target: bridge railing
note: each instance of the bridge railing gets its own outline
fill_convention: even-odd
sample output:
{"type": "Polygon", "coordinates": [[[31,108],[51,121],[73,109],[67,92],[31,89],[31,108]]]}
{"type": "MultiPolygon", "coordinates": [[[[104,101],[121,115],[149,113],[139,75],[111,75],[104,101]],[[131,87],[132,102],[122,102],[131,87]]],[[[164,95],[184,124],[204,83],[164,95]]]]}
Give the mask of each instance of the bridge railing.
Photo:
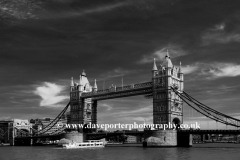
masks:
{"type": "Polygon", "coordinates": [[[120,87],[112,86],[108,89],[95,91],[86,93],[82,93],[81,97],[82,95],[82,97],[87,96],[97,95],[109,93],[114,92],[118,92],[130,90],[134,89],[138,89],[143,88],[150,87],[152,86],[152,82],[142,82],[144,83],[133,84],[127,85],[120,87]]]}

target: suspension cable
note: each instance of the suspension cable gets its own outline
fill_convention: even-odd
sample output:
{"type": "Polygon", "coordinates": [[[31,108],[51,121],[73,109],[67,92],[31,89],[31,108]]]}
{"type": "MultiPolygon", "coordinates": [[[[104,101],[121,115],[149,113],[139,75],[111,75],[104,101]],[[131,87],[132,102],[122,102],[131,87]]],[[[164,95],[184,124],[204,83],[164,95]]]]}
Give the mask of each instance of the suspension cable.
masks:
{"type": "Polygon", "coordinates": [[[174,88],[172,87],[170,88],[186,103],[192,108],[198,112],[202,114],[211,119],[215,120],[216,122],[220,122],[226,124],[226,125],[230,125],[234,126],[239,127],[238,123],[240,120],[229,116],[215,110],[203,104],[195,99],[185,92],[184,91],[181,93],[174,88]],[[189,102],[191,102],[195,104],[198,108],[198,109],[190,104],[189,102]],[[226,117],[226,121],[225,119],[226,117]]]}
{"type": "Polygon", "coordinates": [[[38,136],[43,134],[47,132],[49,130],[55,125],[56,125],[59,120],[60,120],[62,116],[66,111],[68,108],[70,104],[70,102],[69,102],[66,107],[62,110],[58,116],[46,126],[41,130],[36,132],[38,133],[35,133],[39,135],[38,136]]]}
{"type": "Polygon", "coordinates": [[[186,98],[187,99],[191,102],[197,105],[198,107],[199,108],[205,112],[207,112],[205,114],[201,112],[200,111],[195,109],[195,107],[194,107],[188,103],[189,106],[193,108],[198,112],[202,113],[203,114],[207,117],[211,118],[212,119],[210,116],[213,116],[215,119],[214,120],[218,119],[216,120],[221,121],[222,121],[223,124],[224,122],[224,121],[218,117],[217,117],[214,115],[213,115],[207,111],[206,110],[205,108],[191,100],[191,98],[190,100],[188,96],[187,98],[184,94],[179,94],[176,92],[174,93],[177,93],[180,97],[181,99],[186,98]]]}
{"type": "MultiPolygon", "coordinates": [[[[225,124],[229,124],[230,125],[235,122],[239,121],[238,119],[231,117],[215,110],[205,105],[193,98],[189,95],[187,96],[191,98],[190,101],[197,105],[199,107],[210,115],[214,117],[219,120],[220,118],[217,116],[222,116],[222,117],[221,121],[225,122],[225,124]],[[214,113],[216,115],[214,115],[210,113],[214,113]],[[226,118],[226,120],[222,120],[222,119],[226,118]],[[228,121],[228,120],[232,122],[231,123],[229,122],[228,121]],[[196,101],[191,100],[193,99],[196,101]],[[209,111],[206,111],[207,110],[209,111]]],[[[185,91],[184,95],[186,93],[185,91]]],[[[236,124],[233,125],[236,126],[236,124]]]]}

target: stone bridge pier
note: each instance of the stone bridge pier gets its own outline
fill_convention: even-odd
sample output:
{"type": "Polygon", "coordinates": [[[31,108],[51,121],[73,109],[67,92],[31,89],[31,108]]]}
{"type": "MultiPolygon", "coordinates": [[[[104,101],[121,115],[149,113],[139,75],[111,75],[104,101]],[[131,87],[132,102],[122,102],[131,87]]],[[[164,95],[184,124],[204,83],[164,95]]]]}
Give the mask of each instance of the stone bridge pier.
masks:
{"type": "Polygon", "coordinates": [[[144,138],[143,147],[191,147],[192,145],[192,135],[190,134],[182,134],[177,132],[177,130],[145,130],[144,133],[144,138]]]}

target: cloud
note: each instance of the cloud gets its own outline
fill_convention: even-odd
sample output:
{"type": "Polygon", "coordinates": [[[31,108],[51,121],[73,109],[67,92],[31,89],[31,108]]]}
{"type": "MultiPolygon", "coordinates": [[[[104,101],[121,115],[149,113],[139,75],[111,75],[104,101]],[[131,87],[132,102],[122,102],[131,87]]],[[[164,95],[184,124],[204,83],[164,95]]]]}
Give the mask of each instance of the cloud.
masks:
{"type": "Polygon", "coordinates": [[[10,120],[10,116],[2,116],[1,115],[0,120],[10,120]]]}
{"type": "Polygon", "coordinates": [[[119,2],[121,3],[112,4],[101,6],[94,8],[86,10],[79,14],[88,14],[92,13],[101,12],[108,11],[119,7],[127,5],[129,3],[123,2],[119,2]]]}
{"type": "Polygon", "coordinates": [[[116,113],[112,113],[120,116],[125,116],[134,115],[132,116],[140,115],[144,115],[142,114],[146,115],[146,113],[152,113],[152,105],[148,106],[134,110],[125,111],[121,111],[116,113]]]}
{"type": "Polygon", "coordinates": [[[108,111],[112,110],[112,106],[111,106],[107,104],[100,104],[99,107],[103,107],[107,108],[107,112],[108,111]]]}
{"type": "Polygon", "coordinates": [[[125,70],[121,68],[116,68],[114,69],[107,72],[109,73],[101,75],[102,78],[103,76],[106,80],[106,78],[110,78],[121,77],[122,76],[131,74],[139,72],[136,70],[125,70]]]}
{"type": "Polygon", "coordinates": [[[213,75],[215,78],[224,77],[235,77],[240,75],[240,65],[235,64],[231,63],[217,63],[211,67],[213,67],[213,68],[209,70],[209,73],[213,75]]]}
{"type": "Polygon", "coordinates": [[[215,25],[213,29],[211,30],[216,31],[223,31],[225,28],[225,23],[223,23],[215,25]]]}
{"type": "Polygon", "coordinates": [[[21,19],[36,18],[36,15],[32,14],[37,10],[42,10],[41,5],[44,3],[40,1],[37,1],[39,2],[34,1],[16,0],[2,0],[0,3],[0,17],[9,18],[21,19]]]}
{"type": "Polygon", "coordinates": [[[191,65],[183,66],[182,65],[183,73],[186,74],[195,73],[196,78],[202,78],[212,80],[217,78],[228,77],[233,77],[240,76],[240,65],[233,63],[224,63],[214,62],[210,64],[208,63],[196,63],[191,65]]]}
{"type": "MultiPolygon", "coordinates": [[[[222,95],[230,93],[228,92],[233,92],[239,90],[240,86],[240,85],[226,85],[220,84],[222,85],[203,86],[197,89],[199,94],[201,91],[201,95],[202,93],[204,94],[206,93],[211,96],[222,95]]],[[[211,99],[207,100],[202,100],[206,103],[210,103],[215,104],[217,103],[216,100],[212,100],[211,99]]],[[[223,100],[223,98],[220,99],[223,100]]],[[[232,100],[232,97],[231,98],[232,100]]]]}
{"type": "Polygon", "coordinates": [[[139,122],[143,123],[144,122],[148,123],[152,123],[152,118],[153,120],[152,113],[152,109],[153,111],[152,105],[147,105],[149,106],[142,107],[137,109],[129,110],[129,107],[127,110],[123,110],[112,112],[110,116],[115,120],[112,121],[119,123],[117,122],[126,123],[135,122],[139,122]]]}
{"type": "Polygon", "coordinates": [[[143,64],[148,63],[152,63],[154,58],[159,61],[163,61],[164,60],[167,53],[167,49],[171,58],[174,58],[188,54],[187,53],[187,52],[182,50],[180,46],[175,45],[171,45],[171,46],[164,47],[159,50],[156,51],[149,55],[144,55],[140,61],[138,61],[138,63],[143,64]]]}
{"type": "Polygon", "coordinates": [[[192,79],[192,80],[197,79],[205,79],[212,80],[218,78],[229,77],[233,77],[240,76],[240,65],[233,63],[222,63],[218,62],[206,63],[202,63],[198,62],[190,65],[182,66],[183,73],[186,75],[187,74],[193,74],[192,79]]]}
{"type": "Polygon", "coordinates": [[[236,33],[209,33],[205,34],[202,38],[204,45],[207,45],[213,43],[220,43],[224,44],[232,42],[240,42],[240,34],[236,33]]]}
{"type": "MultiPolygon", "coordinates": [[[[56,12],[46,11],[46,13],[41,17],[40,18],[40,14],[38,18],[46,19],[53,18],[67,18],[81,16],[85,16],[91,14],[108,12],[121,7],[132,5],[134,3],[129,3],[129,1],[123,1],[125,2],[121,2],[105,4],[97,5],[97,6],[94,4],[91,5],[92,7],[83,8],[86,7],[80,3],[74,3],[78,9],[75,9],[69,10],[67,7],[66,10],[61,10],[61,12],[56,12]],[[50,15],[46,17],[45,14],[46,14],[50,15]]],[[[56,4],[60,3],[61,4],[65,3],[69,3],[70,6],[72,2],[70,1],[63,0],[59,2],[58,0],[54,0],[56,4]]]]}
{"type": "Polygon", "coordinates": [[[134,120],[143,122],[147,123],[152,122],[153,117],[151,116],[147,116],[145,117],[132,117],[131,120],[134,120]]]}
{"type": "Polygon", "coordinates": [[[60,106],[57,104],[69,98],[69,96],[63,96],[59,95],[64,89],[66,87],[52,83],[46,82],[42,85],[44,86],[37,87],[35,91],[34,92],[35,94],[40,96],[42,99],[40,103],[40,106],[55,106],[53,107],[60,106]]]}
{"type": "Polygon", "coordinates": [[[196,63],[196,65],[190,65],[182,66],[182,70],[184,74],[190,74],[194,72],[199,69],[199,67],[196,63]]]}
{"type": "Polygon", "coordinates": [[[240,34],[236,31],[229,32],[229,33],[225,31],[225,27],[226,27],[225,23],[221,23],[216,25],[212,28],[206,30],[201,36],[203,45],[208,45],[214,43],[220,43],[225,44],[233,42],[240,42],[240,34]]]}
{"type": "Polygon", "coordinates": [[[70,10],[69,9],[69,8],[62,7],[62,10],[57,12],[51,9],[51,5],[67,6],[73,4],[75,4],[76,6],[81,4],[81,3],[76,4],[76,0],[51,0],[47,1],[31,0],[32,1],[26,0],[2,0],[2,2],[0,2],[0,17],[6,18],[23,19],[39,19],[60,18],[67,18],[77,16],[82,16],[95,13],[104,12],[110,11],[116,8],[122,7],[123,6],[132,5],[135,3],[129,3],[129,1],[120,2],[116,3],[111,3],[102,5],[94,6],[90,8],[84,8],[83,9],[82,4],[79,10],[74,9],[70,10]],[[44,8],[45,4],[50,6],[49,8],[44,8]]]}

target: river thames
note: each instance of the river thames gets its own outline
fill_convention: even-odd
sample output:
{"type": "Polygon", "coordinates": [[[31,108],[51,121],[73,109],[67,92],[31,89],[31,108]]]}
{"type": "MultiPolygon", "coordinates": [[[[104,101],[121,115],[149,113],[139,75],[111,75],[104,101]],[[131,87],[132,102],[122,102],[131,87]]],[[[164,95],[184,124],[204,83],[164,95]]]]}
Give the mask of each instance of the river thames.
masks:
{"type": "Polygon", "coordinates": [[[0,147],[0,160],[89,160],[151,160],[212,160],[240,160],[240,144],[198,144],[193,147],[189,148],[154,148],[132,147],[111,147],[99,148],[77,149],[63,149],[51,146],[24,146],[22,147],[18,146],[12,147],[10,146],[0,147]]]}

